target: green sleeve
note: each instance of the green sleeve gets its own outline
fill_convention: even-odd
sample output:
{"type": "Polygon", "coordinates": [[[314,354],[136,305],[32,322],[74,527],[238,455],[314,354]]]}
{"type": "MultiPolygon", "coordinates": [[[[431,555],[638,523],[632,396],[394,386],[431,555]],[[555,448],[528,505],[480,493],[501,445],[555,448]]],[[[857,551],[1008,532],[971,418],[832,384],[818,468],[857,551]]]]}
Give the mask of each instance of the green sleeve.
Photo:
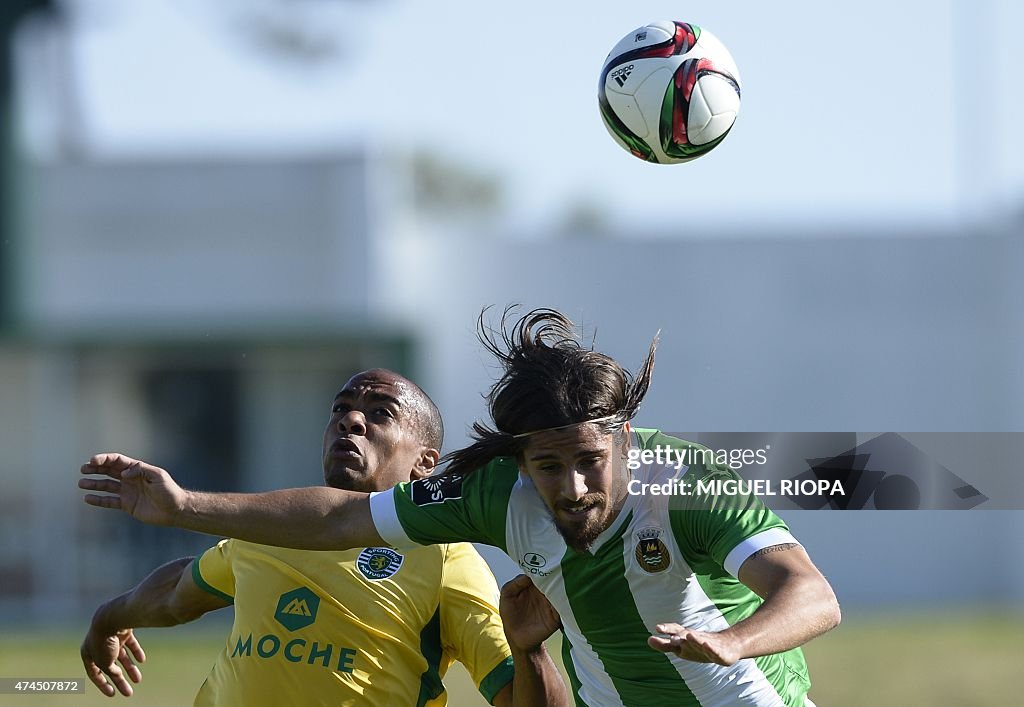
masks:
{"type": "MultiPolygon", "coordinates": [[[[768,530],[776,528],[789,531],[785,523],[753,493],[708,494],[695,493],[691,496],[674,496],[670,504],[670,518],[674,535],[687,562],[696,570],[710,561],[716,570],[725,568],[726,560],[732,550],[745,540],[768,530]]],[[[694,490],[699,481],[729,480],[738,481],[742,478],[732,470],[712,469],[692,476],[689,472],[686,476],[694,490]]]]}
{"type": "Polygon", "coordinates": [[[420,545],[459,542],[477,542],[505,549],[505,523],[510,494],[518,479],[518,468],[514,459],[500,458],[462,477],[443,474],[400,484],[394,491],[395,511],[403,530],[410,539],[420,545]]]}
{"type": "MultiPolygon", "coordinates": [[[[670,500],[670,519],[673,532],[680,549],[692,569],[701,574],[720,574],[725,572],[725,562],[731,551],[747,539],[771,529],[788,530],[784,522],[753,493],[699,493],[700,482],[729,481],[738,483],[743,478],[725,464],[711,462],[691,465],[684,477],[691,491],[689,495],[673,495],[670,500]]],[[[642,446],[652,449],[656,445],[678,448],[705,449],[699,445],[674,438],[652,430],[644,430],[639,436],[642,446]]],[[[713,459],[713,454],[705,458],[713,459]]]]}

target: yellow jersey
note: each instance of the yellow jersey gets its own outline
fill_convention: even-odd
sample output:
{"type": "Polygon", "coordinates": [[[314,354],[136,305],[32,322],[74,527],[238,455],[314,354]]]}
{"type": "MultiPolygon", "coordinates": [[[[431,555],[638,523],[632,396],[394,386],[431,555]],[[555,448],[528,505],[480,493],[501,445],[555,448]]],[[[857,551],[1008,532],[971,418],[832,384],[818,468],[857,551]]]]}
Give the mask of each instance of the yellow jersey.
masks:
{"type": "Polygon", "coordinates": [[[489,568],[472,546],[465,543],[427,546],[400,552],[386,546],[330,552],[290,550],[227,539],[208,550],[193,563],[193,579],[199,587],[234,604],[234,624],[224,647],[195,700],[196,707],[234,705],[277,707],[281,705],[439,706],[447,703],[441,679],[454,660],[462,662],[488,702],[513,678],[512,658],[498,614],[498,589],[489,568]]]}

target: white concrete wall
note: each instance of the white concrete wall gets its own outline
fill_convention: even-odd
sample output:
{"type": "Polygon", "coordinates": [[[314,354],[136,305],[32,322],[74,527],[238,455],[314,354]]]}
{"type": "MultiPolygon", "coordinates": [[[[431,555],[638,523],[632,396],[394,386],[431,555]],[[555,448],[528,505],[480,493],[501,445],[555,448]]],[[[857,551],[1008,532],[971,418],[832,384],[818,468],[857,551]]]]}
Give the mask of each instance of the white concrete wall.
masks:
{"type": "Polygon", "coordinates": [[[365,162],[360,155],[292,162],[231,160],[204,163],[148,160],[100,163],[35,165],[27,173],[25,216],[28,237],[19,245],[20,307],[23,317],[35,330],[68,332],[108,324],[146,330],[187,330],[239,322],[287,322],[296,318],[362,317],[367,312],[367,190],[365,162]]]}

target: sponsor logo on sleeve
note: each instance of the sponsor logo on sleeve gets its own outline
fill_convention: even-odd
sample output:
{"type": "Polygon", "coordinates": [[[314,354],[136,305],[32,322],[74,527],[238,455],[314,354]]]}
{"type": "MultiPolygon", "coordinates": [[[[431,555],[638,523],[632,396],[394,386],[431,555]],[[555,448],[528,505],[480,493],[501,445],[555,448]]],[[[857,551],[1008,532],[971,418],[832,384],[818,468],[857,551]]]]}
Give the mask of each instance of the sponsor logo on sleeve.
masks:
{"type": "Polygon", "coordinates": [[[424,506],[462,498],[463,475],[459,474],[445,474],[423,478],[411,483],[411,499],[416,506],[424,506]]]}

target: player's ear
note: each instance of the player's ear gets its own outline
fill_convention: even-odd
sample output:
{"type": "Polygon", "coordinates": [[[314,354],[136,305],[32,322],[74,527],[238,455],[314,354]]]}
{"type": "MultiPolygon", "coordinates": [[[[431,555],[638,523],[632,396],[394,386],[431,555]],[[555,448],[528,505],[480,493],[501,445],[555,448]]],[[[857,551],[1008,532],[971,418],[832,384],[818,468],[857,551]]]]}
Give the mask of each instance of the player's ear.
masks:
{"type": "Polygon", "coordinates": [[[630,423],[626,421],[620,431],[621,437],[619,441],[620,445],[620,453],[626,458],[632,446],[632,431],[630,423]]]}
{"type": "Polygon", "coordinates": [[[440,454],[438,450],[430,448],[424,448],[421,452],[417,459],[411,474],[412,480],[419,479],[430,475],[436,467],[440,458],[440,454]]]}

